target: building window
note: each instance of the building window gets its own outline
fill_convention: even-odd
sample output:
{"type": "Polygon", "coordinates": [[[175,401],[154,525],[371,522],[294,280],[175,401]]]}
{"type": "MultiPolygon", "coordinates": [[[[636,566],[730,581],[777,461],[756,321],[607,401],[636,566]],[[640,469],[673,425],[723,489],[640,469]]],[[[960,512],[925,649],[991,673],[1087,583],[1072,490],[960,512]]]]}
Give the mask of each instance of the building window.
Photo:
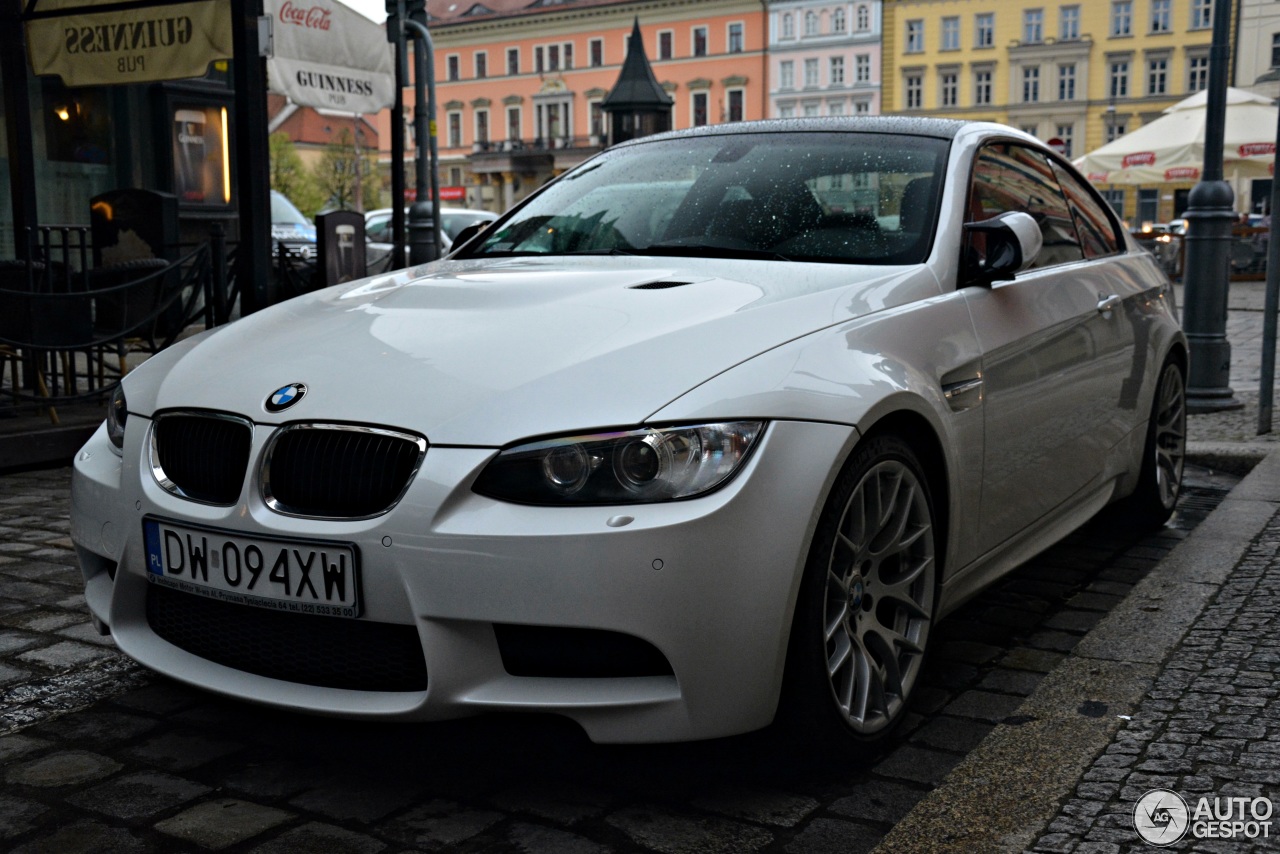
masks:
{"type": "Polygon", "coordinates": [[[573,58],[574,50],[572,43],[565,43],[563,46],[563,66],[565,70],[571,70],[574,66],[573,58]]]}
{"type": "Polygon", "coordinates": [[[865,31],[870,29],[870,11],[868,6],[861,5],[856,8],[856,23],[858,31],[865,31]]]}
{"type": "Polygon", "coordinates": [[[1194,56],[1188,58],[1188,69],[1189,73],[1188,90],[1191,94],[1207,89],[1209,61],[1207,56],[1194,56]]]}
{"type": "Polygon", "coordinates": [[[449,81],[458,81],[460,78],[460,59],[458,55],[449,55],[446,59],[446,79],[449,81]]]}
{"type": "Polygon", "coordinates": [[[793,16],[789,13],[782,15],[782,39],[789,39],[794,38],[795,33],[793,16]]]}
{"type": "Polygon", "coordinates": [[[869,83],[871,80],[871,58],[869,54],[860,54],[855,57],[855,80],[859,83],[869,83]]]}
{"type": "Polygon", "coordinates": [[[844,104],[841,102],[833,102],[828,105],[828,114],[831,116],[844,116],[844,104]]]}
{"type": "Polygon", "coordinates": [[[1118,217],[1124,219],[1124,210],[1125,190],[1121,189],[1110,189],[1099,191],[1103,198],[1110,206],[1118,217]]]}
{"type": "Polygon", "coordinates": [[[506,52],[507,74],[513,76],[519,74],[519,48],[508,48],[506,52]]]}
{"type": "Polygon", "coordinates": [[[871,111],[871,105],[869,101],[857,101],[854,106],[855,108],[855,114],[869,114],[871,111]]]}
{"type": "Polygon", "coordinates": [[[603,56],[603,48],[604,44],[603,39],[597,38],[589,40],[588,44],[589,58],[589,63],[591,67],[600,67],[604,65],[603,56]]]}
{"type": "Polygon", "coordinates": [[[727,29],[727,33],[728,53],[734,53],[744,52],[744,25],[741,23],[729,23],[727,29]]]}
{"type": "Polygon", "coordinates": [[[1077,4],[1060,7],[1060,17],[1059,40],[1076,40],[1080,38],[1080,8],[1077,4]]]}
{"type": "Polygon", "coordinates": [[[1109,70],[1109,97],[1114,98],[1128,97],[1129,62],[1124,60],[1110,62],[1109,70]]]}
{"type": "Polygon", "coordinates": [[[692,55],[696,57],[706,56],[708,51],[707,38],[707,29],[704,25],[692,28],[692,55]]]}
{"type": "Polygon", "coordinates": [[[958,105],[958,75],[953,72],[947,72],[940,75],[940,105],[943,107],[954,107],[958,105]]]}
{"type": "Polygon", "coordinates": [[[1043,42],[1043,9],[1038,9],[1024,10],[1023,35],[1023,42],[1029,44],[1037,44],[1043,42]]]}
{"type": "Polygon", "coordinates": [[[461,185],[463,181],[462,167],[450,167],[449,174],[449,184],[456,187],[461,185]]]}
{"type": "Polygon", "coordinates": [[[1112,3],[1111,12],[1110,36],[1127,36],[1132,34],[1132,0],[1117,0],[1112,3]]]}
{"type": "Polygon", "coordinates": [[[1275,68],[1280,67],[1280,32],[1272,36],[1271,58],[1270,67],[1275,68]]]}
{"type": "Polygon", "coordinates": [[[779,117],[785,119],[795,118],[795,110],[794,106],[787,105],[789,106],[783,106],[779,108],[779,117]]]}
{"type": "Polygon", "coordinates": [[[974,71],[974,87],[973,100],[975,105],[990,105],[992,102],[992,72],[988,70],[974,71]]]}
{"type": "Polygon", "coordinates": [[[805,13],[804,24],[804,34],[807,36],[815,36],[819,34],[819,22],[817,14],[811,10],[805,13]]]}
{"type": "Polygon", "coordinates": [[[1171,32],[1171,0],[1151,0],[1151,21],[1150,30],[1154,33],[1171,32]]]}
{"type": "Polygon", "coordinates": [[[943,17],[941,24],[941,49],[947,51],[956,50],[960,50],[960,19],[957,17],[943,17]]]}
{"type": "Polygon", "coordinates": [[[1038,102],[1040,98],[1040,68],[1037,66],[1027,66],[1022,69],[1022,101],[1025,103],[1038,102]]]}
{"type": "Polygon", "coordinates": [[[1058,66],[1058,99],[1064,101],[1075,100],[1076,82],[1076,65],[1072,62],[1067,64],[1062,64],[1058,66]]]}
{"type": "Polygon", "coordinates": [[[982,48],[992,47],[994,43],[994,13],[983,13],[975,15],[975,47],[982,48]]]}
{"type": "Polygon", "coordinates": [[[1169,90],[1169,59],[1148,59],[1147,64],[1147,95],[1165,95],[1169,90]]]}
{"type": "Polygon", "coordinates": [[[744,90],[740,89],[732,89],[727,91],[727,104],[728,122],[735,122],[743,121],[745,116],[744,112],[745,96],[744,90]]]}
{"type": "Polygon", "coordinates": [[[830,57],[829,64],[829,85],[843,85],[845,81],[845,69],[844,58],[840,56],[830,57]]]}
{"type": "Polygon", "coordinates": [[[1124,121],[1112,121],[1106,126],[1105,141],[1109,143],[1127,133],[1127,123],[1124,121]]]}
{"type": "Polygon", "coordinates": [[[846,26],[846,16],[844,8],[838,8],[833,12],[832,21],[832,31],[836,33],[841,33],[845,32],[846,26]]]}
{"type": "Polygon", "coordinates": [[[779,83],[781,89],[793,89],[795,84],[794,65],[794,61],[788,60],[780,63],[779,83]]]}
{"type": "Polygon", "coordinates": [[[536,46],[534,49],[534,69],[535,73],[543,73],[545,69],[544,54],[544,50],[542,46],[536,46]]]}
{"type": "Polygon", "coordinates": [[[905,77],[905,93],[906,107],[909,109],[919,109],[922,105],[923,83],[922,75],[916,74],[910,74],[905,77]]]}
{"type": "Polygon", "coordinates": [[[1056,126],[1056,132],[1055,136],[1062,141],[1062,151],[1060,152],[1064,157],[1069,158],[1073,156],[1074,125],[1068,124],[1060,124],[1056,126]]]}
{"type": "Polygon", "coordinates": [[[692,126],[697,127],[708,124],[708,96],[706,92],[696,92],[692,94],[692,116],[691,118],[692,126]]]}
{"type": "Polygon", "coordinates": [[[547,71],[556,71],[560,69],[560,50],[559,45],[550,45],[546,47],[547,71]]]}
{"type": "Polygon", "coordinates": [[[487,77],[487,52],[481,51],[474,54],[474,63],[475,77],[478,79],[483,79],[487,77]]]}
{"type": "Polygon", "coordinates": [[[590,135],[599,140],[605,136],[606,130],[606,126],[605,115],[601,105],[601,101],[597,100],[588,102],[590,122],[590,135]]]}
{"type": "Polygon", "coordinates": [[[906,22],[906,41],[905,52],[910,53],[916,53],[923,52],[924,48],[924,24],[923,20],[912,20],[906,22]]]}
{"type": "Polygon", "coordinates": [[[463,145],[462,138],[462,114],[459,112],[451,112],[447,114],[448,136],[448,148],[459,148],[463,145]]]}
{"type": "Polygon", "coordinates": [[[804,84],[805,88],[813,88],[818,86],[818,60],[814,58],[804,60],[804,84]]]}
{"type": "Polygon", "coordinates": [[[803,116],[809,118],[820,116],[820,105],[816,104],[806,104],[803,108],[803,116]]]}
{"type": "Polygon", "coordinates": [[[673,58],[674,54],[674,31],[666,30],[658,32],[658,41],[657,60],[669,60],[673,58]]]}
{"type": "Polygon", "coordinates": [[[1212,0],[1192,0],[1192,10],[1191,29],[1206,29],[1212,27],[1212,0]]]}
{"type": "Polygon", "coordinates": [[[1032,136],[1038,136],[1038,125],[1033,125],[1029,124],[1020,126],[1019,128],[1022,132],[1032,136]]]}
{"type": "Polygon", "coordinates": [[[517,106],[507,107],[506,115],[507,117],[507,139],[511,141],[516,141],[522,139],[522,123],[521,108],[517,106]]]}
{"type": "Polygon", "coordinates": [[[485,109],[477,109],[474,114],[475,126],[475,143],[482,145],[489,143],[489,111],[485,109]]]}

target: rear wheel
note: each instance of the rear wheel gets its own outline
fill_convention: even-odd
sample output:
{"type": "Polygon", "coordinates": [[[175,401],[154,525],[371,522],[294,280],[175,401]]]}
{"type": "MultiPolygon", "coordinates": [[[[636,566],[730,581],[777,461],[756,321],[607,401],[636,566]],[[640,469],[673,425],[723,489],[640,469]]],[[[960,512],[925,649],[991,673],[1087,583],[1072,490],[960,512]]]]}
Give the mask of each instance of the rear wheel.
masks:
{"type": "Polygon", "coordinates": [[[1186,403],[1185,380],[1182,367],[1171,358],[1164,365],[1158,379],[1146,436],[1138,487],[1121,505],[1121,513],[1128,522],[1147,528],[1158,528],[1168,520],[1174,511],[1182,485],[1186,443],[1186,403]]]}
{"type": "Polygon", "coordinates": [[[781,717],[783,725],[802,740],[870,742],[886,736],[904,717],[910,695],[921,670],[933,616],[937,579],[933,506],[927,484],[911,447],[893,435],[867,439],[845,466],[824,509],[811,548],[795,614],[781,717]]]}

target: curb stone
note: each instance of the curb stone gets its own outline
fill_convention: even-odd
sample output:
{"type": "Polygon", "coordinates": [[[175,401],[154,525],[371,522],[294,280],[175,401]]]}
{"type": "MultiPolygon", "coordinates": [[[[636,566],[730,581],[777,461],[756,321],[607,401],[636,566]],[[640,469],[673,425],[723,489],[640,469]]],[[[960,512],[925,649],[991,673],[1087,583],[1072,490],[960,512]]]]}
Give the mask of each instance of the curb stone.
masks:
{"type": "MultiPolygon", "coordinates": [[[[1280,511],[1280,450],[1263,446],[1269,452],[1200,525],[1165,557],[1042,681],[1011,717],[1006,718],[942,782],[910,811],[874,849],[878,854],[956,851],[1019,852],[1035,841],[1130,714],[1151,687],[1165,661],[1271,519],[1280,511]]],[[[1189,447],[1188,460],[1230,471],[1258,459],[1259,448],[1219,445],[1189,447]]]]}

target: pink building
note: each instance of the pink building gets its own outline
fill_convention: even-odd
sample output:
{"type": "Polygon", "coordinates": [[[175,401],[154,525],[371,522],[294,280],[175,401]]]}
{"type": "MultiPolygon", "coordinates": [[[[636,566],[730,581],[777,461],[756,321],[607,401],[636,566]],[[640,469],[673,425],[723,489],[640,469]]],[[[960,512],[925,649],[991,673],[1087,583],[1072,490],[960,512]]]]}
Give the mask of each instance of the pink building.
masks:
{"type": "Polygon", "coordinates": [[[881,0],[849,0],[842,2],[827,0],[770,0],[768,7],[770,91],[769,117],[826,116],[880,113],[881,29],[881,0]]]}

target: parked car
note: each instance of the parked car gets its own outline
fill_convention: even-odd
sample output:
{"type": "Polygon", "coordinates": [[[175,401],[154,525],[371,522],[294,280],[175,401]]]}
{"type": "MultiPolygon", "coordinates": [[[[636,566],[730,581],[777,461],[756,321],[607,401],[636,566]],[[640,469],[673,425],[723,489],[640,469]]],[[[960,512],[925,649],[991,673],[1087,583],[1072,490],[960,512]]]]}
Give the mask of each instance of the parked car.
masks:
{"type": "MultiPolygon", "coordinates": [[[[494,221],[498,215],[485,210],[447,207],[441,207],[440,212],[443,237],[442,255],[451,250],[453,242],[462,229],[476,222],[494,221]]],[[[372,242],[389,246],[393,245],[393,237],[391,230],[392,208],[385,208],[366,212],[366,238],[372,242]]],[[[409,212],[406,207],[406,219],[409,212]]]]}
{"type": "Polygon", "coordinates": [[[978,591],[1100,512],[1146,528],[1164,523],[1176,505],[1184,466],[1186,348],[1166,278],[1077,171],[1030,136],[1000,125],[935,119],[863,118],[732,123],[641,138],[608,149],[543,188],[448,260],[305,295],[164,350],[122,379],[103,424],[75,459],[71,527],[94,623],[138,662],[192,686],[281,708],[357,718],[429,721],[485,712],[543,712],[569,717],[600,743],[703,739],[777,725],[830,750],[884,738],[904,718],[937,622],[978,591]],[[866,210],[846,210],[847,188],[874,187],[866,210]]]}
{"type": "Polygon", "coordinates": [[[291,251],[309,260],[314,258],[316,254],[317,239],[315,226],[285,195],[273,189],[270,193],[271,221],[271,233],[274,253],[276,247],[282,244],[291,251]]]}

